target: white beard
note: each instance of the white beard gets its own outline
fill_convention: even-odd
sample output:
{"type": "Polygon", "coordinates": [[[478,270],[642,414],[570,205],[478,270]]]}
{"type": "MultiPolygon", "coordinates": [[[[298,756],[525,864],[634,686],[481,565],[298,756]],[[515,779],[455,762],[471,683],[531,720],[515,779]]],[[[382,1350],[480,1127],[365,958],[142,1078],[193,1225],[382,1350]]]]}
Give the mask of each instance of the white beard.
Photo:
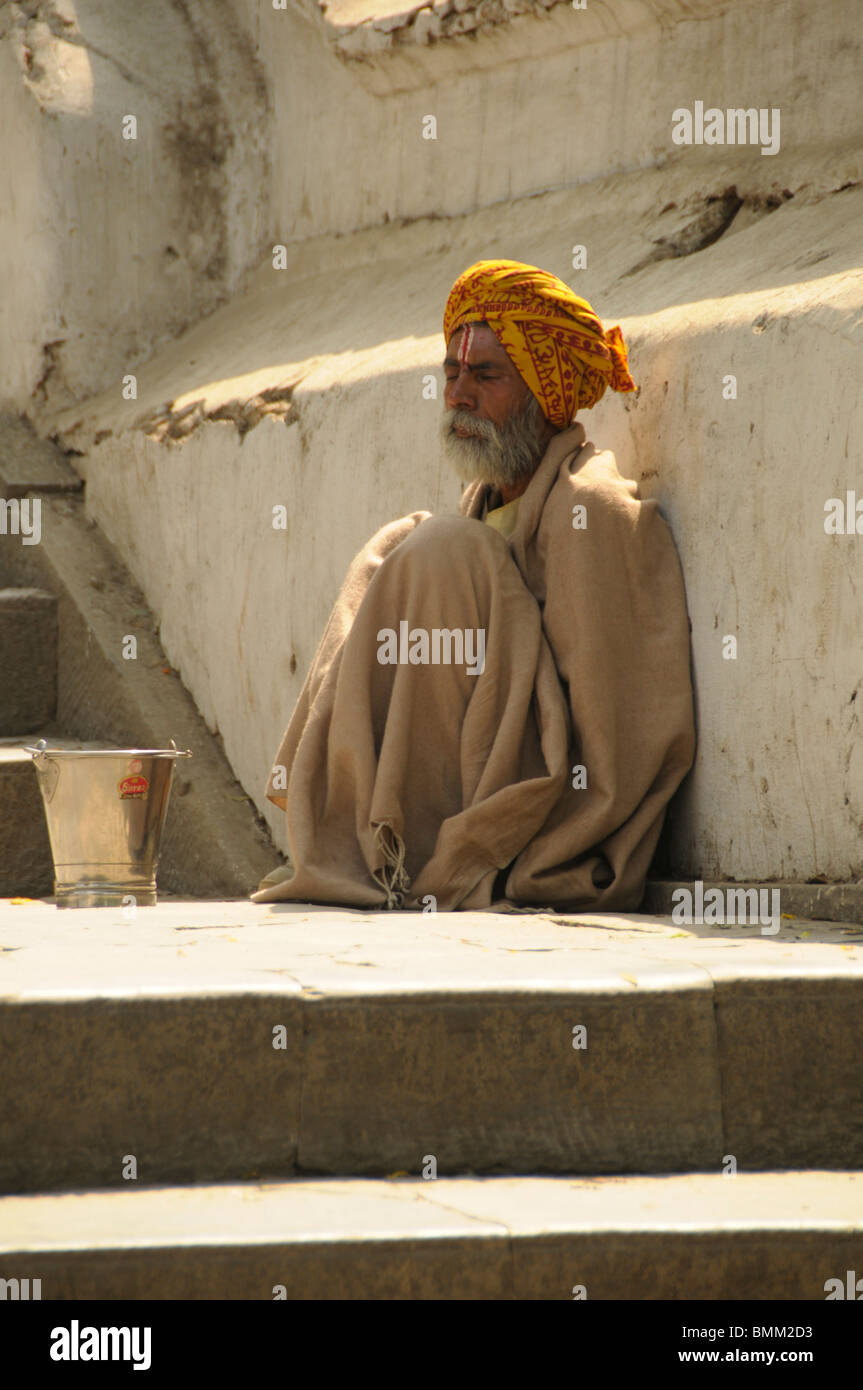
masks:
{"type": "Polygon", "coordinates": [[[524,407],[511,415],[503,428],[461,409],[445,409],[441,424],[441,442],[446,456],[462,482],[478,481],[485,482],[497,488],[514,486],[533,475],[545,451],[545,444],[542,440],[546,422],[536,398],[530,394],[524,407]],[[471,431],[470,437],[461,437],[453,432],[456,425],[471,431]]]}

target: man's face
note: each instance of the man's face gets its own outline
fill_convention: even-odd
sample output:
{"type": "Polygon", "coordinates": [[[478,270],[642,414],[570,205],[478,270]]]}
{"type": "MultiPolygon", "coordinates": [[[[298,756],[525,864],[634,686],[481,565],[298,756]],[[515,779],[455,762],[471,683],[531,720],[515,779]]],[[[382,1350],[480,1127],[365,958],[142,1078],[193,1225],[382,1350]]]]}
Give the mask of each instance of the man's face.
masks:
{"type": "Polygon", "coordinates": [[[455,331],[450,339],[444,364],[446,379],[441,435],[445,451],[462,481],[478,479],[508,490],[522,485],[532,476],[554,431],[543,415],[537,402],[488,324],[470,324],[455,331]]]}
{"type": "Polygon", "coordinates": [[[465,410],[500,427],[504,426],[513,413],[524,406],[531,393],[493,332],[486,324],[474,323],[456,330],[450,339],[444,364],[446,379],[444,399],[447,408],[465,410]],[[469,346],[465,341],[465,334],[470,331],[469,346]]]}

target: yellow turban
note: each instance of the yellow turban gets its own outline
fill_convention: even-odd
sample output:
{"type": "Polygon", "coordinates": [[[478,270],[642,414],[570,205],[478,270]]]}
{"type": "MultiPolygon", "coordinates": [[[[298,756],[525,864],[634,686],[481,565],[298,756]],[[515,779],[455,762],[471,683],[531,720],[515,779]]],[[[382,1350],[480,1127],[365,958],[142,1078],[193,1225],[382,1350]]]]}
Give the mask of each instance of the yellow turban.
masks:
{"type": "Polygon", "coordinates": [[[508,259],[476,262],[459,277],[451,289],[445,308],[443,330],[447,346],[453,333],[465,323],[483,321],[488,323],[550,422],[563,428],[570,424],[578,410],[590,408],[600,400],[609,385],[615,391],[627,392],[637,389],[628,371],[627,351],[621,331],[617,326],[605,331],[589,303],[575,295],[563,281],[549,272],[508,259]]]}

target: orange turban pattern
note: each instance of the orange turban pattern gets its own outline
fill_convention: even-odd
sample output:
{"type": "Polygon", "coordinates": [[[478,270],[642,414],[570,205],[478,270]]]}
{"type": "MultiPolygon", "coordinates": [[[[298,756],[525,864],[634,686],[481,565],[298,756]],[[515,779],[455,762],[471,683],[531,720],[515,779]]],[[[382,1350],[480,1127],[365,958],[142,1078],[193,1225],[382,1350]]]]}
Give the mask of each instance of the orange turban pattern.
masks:
{"type": "Polygon", "coordinates": [[[479,261],[462,273],[450,291],[444,314],[443,330],[447,346],[453,333],[466,323],[486,321],[551,423],[563,428],[570,424],[578,410],[591,408],[600,400],[608,386],[622,393],[637,389],[628,369],[627,351],[621,331],[617,326],[605,331],[589,303],[576,295],[559,277],[532,266],[508,260],[479,261]]]}

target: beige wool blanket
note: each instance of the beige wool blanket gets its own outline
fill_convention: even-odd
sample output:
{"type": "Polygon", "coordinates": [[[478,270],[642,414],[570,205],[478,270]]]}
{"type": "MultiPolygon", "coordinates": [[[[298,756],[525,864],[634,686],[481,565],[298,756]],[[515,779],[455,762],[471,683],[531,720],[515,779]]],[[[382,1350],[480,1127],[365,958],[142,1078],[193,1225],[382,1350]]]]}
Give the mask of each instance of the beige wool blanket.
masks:
{"type": "Polygon", "coordinates": [[[291,868],[267,877],[253,901],[289,900],[390,908],[482,909],[491,906],[498,871],[506,870],[505,895],[509,903],[601,910],[637,910],[669,800],[693,762],[694,733],[688,620],[680,565],[669,529],[652,500],[640,500],[636,483],[621,478],[612,453],[595,450],[579,422],[554,437],[520,501],[515,529],[507,540],[479,518],[498,499],[487,484],[473,483],[464,492],[459,517],[415,512],[384,527],[363,548],[349,569],[271,771],[266,796],[286,811],[291,868]]]}

